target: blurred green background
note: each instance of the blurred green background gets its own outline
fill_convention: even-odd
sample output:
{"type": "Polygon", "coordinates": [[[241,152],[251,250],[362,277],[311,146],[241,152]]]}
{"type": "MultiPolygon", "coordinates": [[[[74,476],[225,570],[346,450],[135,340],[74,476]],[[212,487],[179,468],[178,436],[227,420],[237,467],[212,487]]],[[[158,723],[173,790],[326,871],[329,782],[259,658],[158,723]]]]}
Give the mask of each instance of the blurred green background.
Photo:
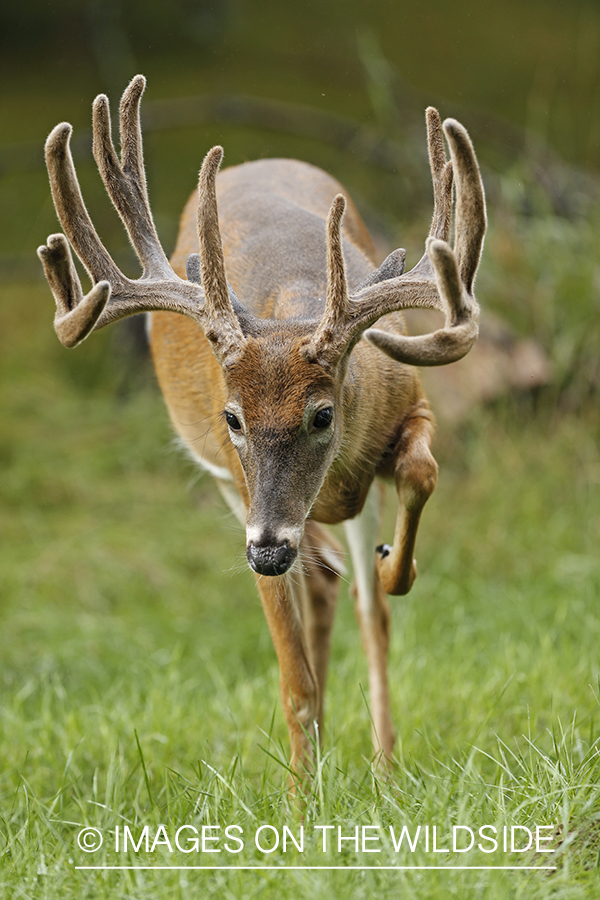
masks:
{"type": "Polygon", "coordinates": [[[593,174],[600,165],[600,128],[597,115],[600,87],[600,10],[595,0],[457,3],[332,2],[301,3],[188,0],[143,3],[132,0],[33,2],[29,4],[5,3],[0,14],[2,101],[0,112],[0,172],[2,176],[2,269],[20,273],[36,266],[29,249],[53,223],[53,213],[45,196],[40,147],[47,132],[61,118],[73,122],[83,156],[86,150],[84,130],[89,126],[90,98],[102,90],[116,102],[132,74],[142,70],[150,80],[146,104],[186,97],[206,98],[195,108],[146,108],[147,156],[156,216],[165,222],[165,243],[173,242],[174,220],[192,186],[205,146],[223,140],[229,164],[259,155],[298,154],[334,168],[379,216],[386,217],[388,227],[400,218],[412,223],[421,192],[427,201],[427,172],[422,170],[422,141],[414,149],[405,145],[413,127],[421,128],[421,108],[431,103],[468,122],[482,160],[497,173],[531,160],[534,179],[543,184],[556,205],[570,208],[590,190],[588,182],[550,186],[544,171],[556,154],[568,165],[593,174]],[[250,98],[275,101],[283,106],[251,103],[250,98]]]}
{"type": "MultiPolygon", "coordinates": [[[[473,137],[485,180],[490,224],[476,290],[488,324],[477,350],[464,368],[448,367],[429,383],[440,428],[434,451],[441,464],[440,483],[424,514],[418,545],[419,578],[409,597],[393,601],[394,633],[391,656],[394,714],[399,727],[397,808],[413,819],[424,808],[451,816],[476,782],[494,817],[537,816],[580,842],[549,890],[556,897],[597,896],[598,742],[600,471],[600,195],[600,5],[592,0],[497,0],[493,2],[321,2],[158,0],[34,0],[4,4],[0,10],[0,779],[2,852],[13,866],[0,884],[34,897],[48,871],[55,878],[47,896],[104,896],[97,882],[68,880],[73,821],[115,825],[110,816],[193,815],[168,803],[219,794],[202,759],[229,776],[245,806],[276,818],[285,807],[285,769],[269,765],[261,744],[285,747],[273,651],[244,556],[244,541],[207,478],[199,476],[173,445],[167,418],[146,360],[135,353],[130,332],[117,328],[94,335],[75,351],[63,350],[52,332],[53,303],[34,251],[57,227],[42,158],[46,133],[62,119],[74,124],[73,149],[86,201],[103,239],[119,263],[133,276],[137,266],[90,157],[91,102],[98,91],[110,94],[113,111],[130,76],[142,71],[149,80],[143,106],[146,163],[153,211],[167,253],[174,247],[178,219],[207,148],[222,142],[228,165],[260,156],[296,156],[337,175],[354,197],[382,252],[405,245],[410,263],[419,258],[432,211],[423,112],[429,103],[464,122],[473,137]]],[[[371,751],[362,690],[366,677],[347,585],[343,586],[334,644],[328,743],[340,753],[330,779],[329,819],[378,814],[386,804],[361,767],[371,751]]],[[[529,883],[520,895],[498,881],[497,896],[547,896],[546,887],[529,883]]],[[[457,896],[483,896],[467,881],[455,881],[457,896]]],[[[223,809],[215,799],[211,815],[242,816],[241,807],[223,809]]],[[[447,896],[443,882],[420,896],[447,896]]],[[[143,896],[162,896],[159,880],[143,896]]]]}

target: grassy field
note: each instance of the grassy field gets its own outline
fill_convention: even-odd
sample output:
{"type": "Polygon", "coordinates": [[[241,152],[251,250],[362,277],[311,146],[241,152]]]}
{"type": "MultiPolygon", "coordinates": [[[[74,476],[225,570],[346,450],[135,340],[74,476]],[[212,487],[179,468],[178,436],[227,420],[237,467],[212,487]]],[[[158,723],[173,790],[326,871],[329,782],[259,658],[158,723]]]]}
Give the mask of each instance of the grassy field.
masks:
{"type": "MultiPolygon", "coordinates": [[[[2,860],[0,890],[8,897],[47,897],[282,896],[310,889],[332,897],[597,897],[599,789],[598,754],[600,627],[596,601],[600,593],[599,414],[594,401],[572,402],[572,384],[584,393],[576,371],[534,402],[509,400],[475,414],[450,443],[436,447],[442,466],[440,484],[425,514],[419,542],[420,578],[408,598],[393,600],[394,630],[391,659],[394,711],[399,733],[394,767],[389,779],[373,771],[365,670],[347,586],[343,591],[334,642],[326,734],[313,794],[296,809],[287,796],[286,734],[279,708],[276,663],[250,575],[243,562],[243,539],[207,479],[199,477],[173,446],[162,403],[148,373],[138,373],[138,389],[124,391],[117,345],[108,333],[99,335],[73,355],[63,351],[50,333],[51,304],[45,286],[28,284],[2,288],[1,570],[2,574],[0,785],[2,860]],[[550,852],[433,852],[424,845],[425,826],[437,826],[437,849],[451,848],[452,827],[548,826],[550,852]],[[272,865],[270,871],[87,871],[77,865],[272,865]],[[183,853],[173,843],[180,825],[209,826],[205,852],[183,853]],[[137,844],[147,824],[150,847],[116,853],[114,830],[128,825],[137,844]],[[101,829],[105,845],[94,854],[79,850],[76,836],[85,825],[101,829]],[[450,866],[550,865],[557,871],[457,870],[450,866]],[[392,846],[403,826],[424,831],[414,851],[392,846]],[[286,825],[303,847],[268,851],[286,825]],[[443,865],[442,870],[350,870],[362,866],[443,865]],[[344,838],[368,825],[366,849],[346,839],[337,850],[338,825],[344,838]],[[326,853],[322,847],[323,825],[333,825],[326,853]]],[[[586,295],[579,293],[569,333],[573,341],[584,326],[586,295]]],[[[490,274],[508,239],[498,235],[488,247],[490,274]]],[[[570,336],[556,331],[560,346],[570,336]]]]}
{"type": "Polygon", "coordinates": [[[160,397],[144,364],[132,373],[118,338],[102,332],[72,354],[61,349],[51,331],[52,303],[47,287],[31,281],[0,286],[0,691],[0,896],[27,898],[285,897],[313,891],[324,897],[578,898],[599,896],[600,560],[600,449],[598,298],[600,282],[599,217],[591,202],[560,218],[520,170],[492,177],[487,185],[494,213],[478,290],[481,301],[505,316],[521,334],[537,334],[553,363],[552,383],[538,397],[504,398],[437,440],[440,482],[424,516],[418,544],[419,578],[409,597],[393,599],[392,698],[399,739],[390,777],[373,769],[365,667],[347,583],[343,588],[333,646],[326,731],[312,794],[294,804],[288,796],[287,739],[279,706],[277,665],[244,553],[244,539],[207,478],[200,477],[174,446],[160,397]],[[85,865],[270,867],[264,870],[83,870],[85,865]],[[104,840],[97,852],[82,851],[76,840],[83,827],[99,828],[104,840]],[[458,829],[459,849],[451,848],[454,826],[469,826],[477,835],[473,850],[463,852],[470,833],[458,829]],[[547,839],[538,850],[521,851],[537,825],[547,839]],[[517,850],[503,847],[504,828],[516,828],[517,850]],[[184,842],[205,826],[204,851],[184,842]],[[393,847],[405,825],[415,846],[393,847]],[[122,849],[125,826],[140,849],[122,849]],[[490,851],[492,826],[500,836],[498,849],[490,851]]]}

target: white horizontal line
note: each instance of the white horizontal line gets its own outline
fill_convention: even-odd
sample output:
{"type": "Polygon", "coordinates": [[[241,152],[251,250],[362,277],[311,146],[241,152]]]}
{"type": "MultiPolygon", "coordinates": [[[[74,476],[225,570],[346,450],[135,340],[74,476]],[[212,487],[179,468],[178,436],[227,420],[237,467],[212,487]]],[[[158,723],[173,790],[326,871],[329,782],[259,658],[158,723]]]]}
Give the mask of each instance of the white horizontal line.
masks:
{"type": "Polygon", "coordinates": [[[417,866],[346,866],[342,865],[304,866],[276,866],[272,865],[256,866],[199,866],[187,865],[171,866],[149,865],[128,866],[124,865],[104,866],[85,865],[73,867],[77,870],[173,870],[240,871],[269,871],[300,870],[304,871],[315,870],[403,871],[416,870],[500,870],[523,871],[530,870],[555,871],[557,866],[447,866],[417,866]]]}

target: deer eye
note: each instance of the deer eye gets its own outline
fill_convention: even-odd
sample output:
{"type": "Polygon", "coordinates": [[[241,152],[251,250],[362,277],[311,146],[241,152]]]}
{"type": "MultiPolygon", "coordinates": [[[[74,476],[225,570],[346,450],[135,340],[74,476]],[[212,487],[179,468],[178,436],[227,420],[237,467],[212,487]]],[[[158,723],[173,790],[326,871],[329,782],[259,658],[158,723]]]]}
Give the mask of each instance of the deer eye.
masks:
{"type": "Polygon", "coordinates": [[[326,407],[317,411],[313,421],[313,426],[317,429],[323,429],[329,426],[333,419],[333,407],[326,407]]]}
{"type": "Polygon", "coordinates": [[[236,432],[241,431],[241,425],[237,417],[232,413],[226,410],[225,413],[225,417],[228,425],[231,430],[236,432]]]}

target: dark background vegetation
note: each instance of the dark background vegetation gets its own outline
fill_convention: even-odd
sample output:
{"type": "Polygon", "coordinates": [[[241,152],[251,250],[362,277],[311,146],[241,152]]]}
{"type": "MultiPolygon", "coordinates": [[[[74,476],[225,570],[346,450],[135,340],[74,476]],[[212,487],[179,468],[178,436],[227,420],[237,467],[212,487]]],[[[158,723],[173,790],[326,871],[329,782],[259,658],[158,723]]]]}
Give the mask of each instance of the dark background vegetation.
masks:
{"type": "MultiPolygon", "coordinates": [[[[42,214],[41,226],[52,219],[42,210],[32,182],[19,180],[18,173],[41,165],[40,142],[59,117],[69,119],[78,130],[89,125],[89,98],[104,90],[116,101],[133,72],[142,71],[149,77],[148,101],[200,95],[233,102],[194,115],[211,127],[197,135],[180,114],[163,112],[155,128],[186,124],[169,135],[172,164],[149,165],[151,179],[157,182],[156,213],[175,216],[192,184],[205,144],[226,138],[228,163],[251,156],[294,151],[327,163],[332,152],[321,144],[331,143],[346,150],[336,169],[368,169],[352,177],[382,216],[410,215],[404,202],[428,187],[425,172],[388,148],[368,145],[369,132],[406,143],[408,127],[421,122],[421,107],[434,102],[446,113],[467,119],[483,162],[503,171],[531,160],[535,169],[557,154],[568,164],[595,173],[600,165],[600,127],[596,110],[600,99],[600,10],[594,0],[536,0],[449,4],[441,0],[426,3],[368,2],[317,2],[170,0],[165,2],[36,0],[30,4],[3,3],[0,18],[2,92],[0,173],[14,183],[3,186],[2,255],[27,257],[28,226],[42,214]],[[291,109],[284,123],[274,110],[254,109],[240,100],[251,97],[310,107],[314,118],[305,121],[291,109]],[[281,140],[282,129],[306,139],[295,144],[281,140]],[[344,132],[339,119],[349,119],[355,134],[344,132]]],[[[556,205],[572,206],[576,198],[560,195],[562,185],[545,185],[556,205]]]]}
{"type": "MultiPolygon", "coordinates": [[[[368,719],[360,687],[366,678],[346,585],[334,644],[326,747],[339,746],[327,786],[327,821],[374,821],[359,816],[456,817],[467,802],[473,820],[557,822],[557,834],[579,843],[553,882],[488,881],[498,897],[597,897],[598,748],[600,445],[600,6],[593,0],[493,0],[449,2],[184,0],[33,0],[0,6],[0,847],[10,865],[0,882],[14,896],[135,896],[127,881],[97,882],[71,875],[74,822],[113,828],[116,815],[138,822],[197,816],[196,797],[210,798],[213,821],[234,821],[249,810],[284,822],[286,772],[260,746],[283,759],[285,742],[272,649],[243,553],[243,542],[211,486],[171,449],[170,429],[150,372],[118,328],[94,335],[74,352],[62,349],[52,333],[53,304],[34,251],[57,227],[43,162],[43,141],[61,119],[74,124],[73,147],[84,195],[103,240],[130,275],[137,266],[90,158],[91,99],[107,91],[115,112],[124,85],[139,71],[149,78],[142,113],[151,204],[166,252],[174,246],[179,213],[194,187],[202,156],[215,142],[224,144],[227,165],[262,156],[296,156],[326,168],[347,186],[374,234],[381,253],[406,245],[411,263],[421,254],[432,208],[422,112],[429,103],[464,122],[474,139],[485,180],[490,224],[477,286],[481,307],[504,323],[493,343],[484,334],[473,369],[445,369],[431,391],[440,428],[435,448],[442,472],[419,534],[419,579],[409,597],[393,604],[392,684],[399,739],[392,809],[362,764],[370,752],[368,719]],[[516,347],[534,347],[537,368],[517,377],[516,347]],[[228,793],[210,772],[225,772],[236,790],[228,793]]],[[[390,882],[360,882],[369,897],[388,896],[399,887],[396,873],[390,882]]],[[[446,897],[448,881],[424,888],[406,896],[446,897]]],[[[457,893],[466,898],[484,896],[474,882],[456,880],[457,893]]],[[[309,888],[334,897],[337,890],[316,877],[309,888]]],[[[164,880],[145,886],[144,897],[164,896],[164,880]]],[[[306,819],[325,814],[321,798],[306,819]]]]}
{"type": "MultiPolygon", "coordinates": [[[[465,3],[317,2],[172,0],[144,3],[125,0],[3,4],[0,15],[2,101],[0,105],[0,274],[5,281],[40,279],[40,269],[32,250],[56,225],[43,164],[42,146],[45,135],[62,118],[75,125],[73,145],[85,194],[102,235],[120,261],[132,259],[122,228],[106,202],[89,153],[90,98],[107,91],[115,108],[124,86],[138,70],[149,77],[143,109],[147,166],[154,212],[166,251],[173,247],[180,210],[194,185],[199,164],[208,146],[224,143],[228,165],[259,156],[299,156],[332,171],[352,191],[383,252],[400,244],[419,254],[431,199],[423,136],[423,108],[430,103],[467,123],[482,163],[491,210],[491,246],[482,269],[486,306],[498,311],[524,334],[536,334],[546,345],[557,336],[548,334],[547,309],[538,314],[530,295],[558,276],[556,271],[540,280],[525,258],[514,228],[557,216],[556,227],[590,218],[597,206],[597,174],[600,167],[600,8],[593,0],[465,3]],[[494,227],[504,238],[494,243],[494,227]]],[[[575,280],[588,265],[582,240],[570,268],[575,280]]],[[[561,373],[573,361],[561,356],[561,373]]],[[[554,233],[559,246],[566,238],[554,233]]]]}

